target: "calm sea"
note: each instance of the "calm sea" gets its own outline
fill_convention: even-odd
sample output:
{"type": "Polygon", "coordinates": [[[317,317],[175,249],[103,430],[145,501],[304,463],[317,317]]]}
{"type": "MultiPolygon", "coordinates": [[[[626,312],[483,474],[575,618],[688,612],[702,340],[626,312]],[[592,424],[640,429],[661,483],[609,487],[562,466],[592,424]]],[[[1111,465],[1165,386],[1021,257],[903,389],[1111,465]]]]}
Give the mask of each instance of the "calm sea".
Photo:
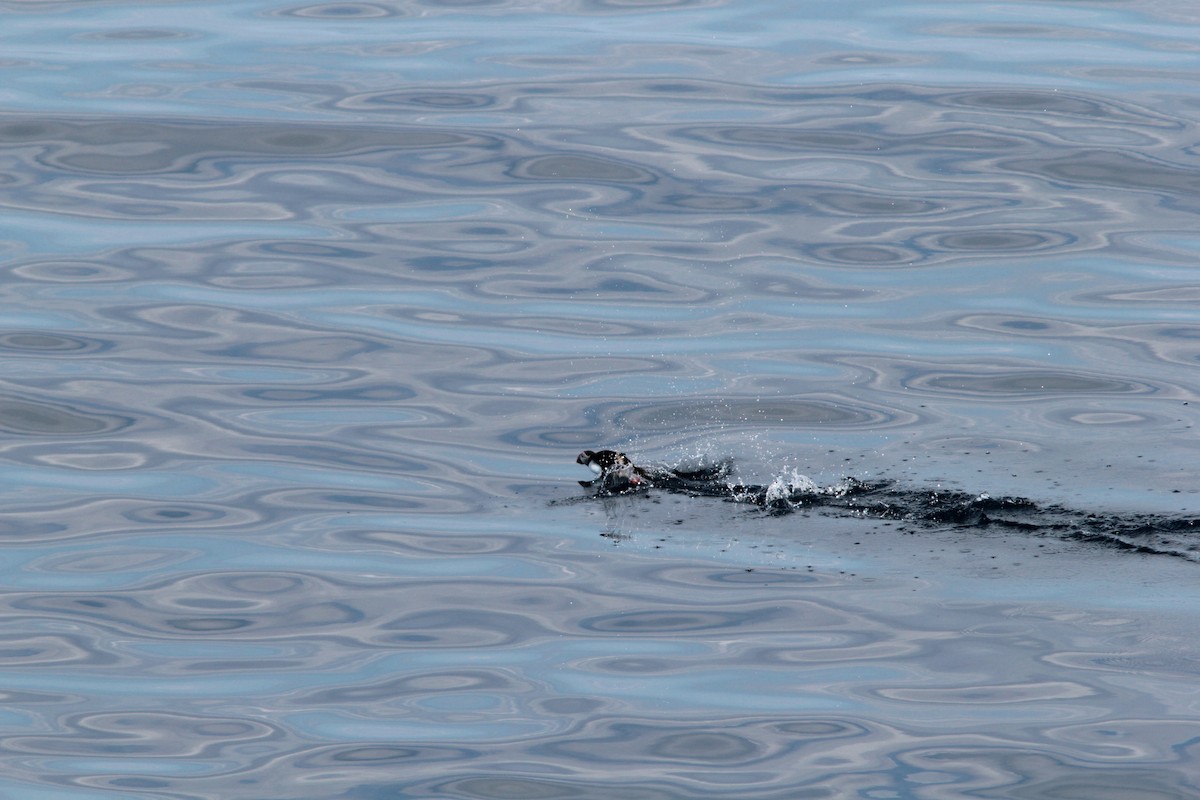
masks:
{"type": "Polygon", "coordinates": [[[924,528],[814,512],[777,516],[717,499],[670,495],[586,499],[575,454],[611,446],[666,467],[731,460],[742,482],[891,480],[914,491],[1010,494],[1087,512],[1200,516],[1196,469],[1200,438],[1200,13],[1194,0],[954,1],[940,0],[382,0],[375,2],[0,0],[0,249],[3,307],[0,329],[0,797],[27,800],[573,799],[1180,800],[1200,795],[1199,537],[1180,536],[1174,558],[991,526],[924,528]]]}

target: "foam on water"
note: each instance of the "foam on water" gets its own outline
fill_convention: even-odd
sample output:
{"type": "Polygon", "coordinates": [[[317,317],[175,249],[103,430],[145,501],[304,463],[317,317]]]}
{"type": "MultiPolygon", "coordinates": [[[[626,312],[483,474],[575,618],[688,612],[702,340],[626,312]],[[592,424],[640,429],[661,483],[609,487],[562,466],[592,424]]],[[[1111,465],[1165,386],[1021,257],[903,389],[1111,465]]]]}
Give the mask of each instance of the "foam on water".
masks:
{"type": "Polygon", "coordinates": [[[801,475],[797,470],[793,469],[788,473],[777,475],[767,486],[765,496],[767,504],[773,504],[780,501],[789,502],[791,497],[798,493],[803,494],[810,494],[820,491],[820,487],[806,476],[801,475]]]}

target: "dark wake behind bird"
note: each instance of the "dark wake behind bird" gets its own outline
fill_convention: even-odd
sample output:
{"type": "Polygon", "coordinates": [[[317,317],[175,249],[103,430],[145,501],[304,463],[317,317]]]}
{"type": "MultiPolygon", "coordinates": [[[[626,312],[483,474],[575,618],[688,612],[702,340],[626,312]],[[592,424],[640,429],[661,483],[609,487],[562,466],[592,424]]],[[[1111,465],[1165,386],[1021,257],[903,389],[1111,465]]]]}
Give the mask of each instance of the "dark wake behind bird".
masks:
{"type": "Polygon", "coordinates": [[[1041,504],[1022,497],[995,497],[952,490],[908,488],[888,480],[866,482],[851,478],[826,488],[810,483],[781,480],[764,485],[738,483],[731,480],[731,469],[728,463],[688,470],[636,465],[625,454],[610,450],[584,450],[575,461],[590,468],[596,477],[579,483],[599,497],[646,493],[654,489],[688,496],[720,498],[757,507],[774,514],[813,510],[884,520],[893,520],[923,527],[997,529],[1097,543],[1137,552],[1172,555],[1200,562],[1200,518],[1145,514],[1124,514],[1089,512],[1054,504],[1041,504]]]}

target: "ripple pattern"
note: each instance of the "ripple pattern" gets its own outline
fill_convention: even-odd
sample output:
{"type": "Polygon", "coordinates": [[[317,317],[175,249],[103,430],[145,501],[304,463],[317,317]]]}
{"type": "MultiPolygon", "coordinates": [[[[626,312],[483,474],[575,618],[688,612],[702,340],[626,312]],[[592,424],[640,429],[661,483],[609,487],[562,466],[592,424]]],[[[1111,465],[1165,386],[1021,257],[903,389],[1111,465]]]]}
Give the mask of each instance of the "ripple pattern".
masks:
{"type": "Polygon", "coordinates": [[[783,520],[678,495],[579,502],[563,463],[581,449],[616,446],[663,464],[735,460],[747,483],[769,476],[900,478],[910,485],[1036,498],[1035,509],[1078,508],[1117,541],[1194,555],[1199,355],[1195,10],[1175,2],[1063,4],[1050,15],[1008,5],[860,7],[715,0],[568,0],[551,6],[504,0],[275,0],[194,4],[0,0],[5,20],[0,146],[0,364],[0,699],[0,796],[63,798],[645,798],[1185,798],[1200,794],[1194,767],[1200,710],[1188,691],[1199,660],[1186,610],[1196,605],[1194,565],[992,528],[900,530],[887,515],[824,518],[805,508],[783,520]]]}

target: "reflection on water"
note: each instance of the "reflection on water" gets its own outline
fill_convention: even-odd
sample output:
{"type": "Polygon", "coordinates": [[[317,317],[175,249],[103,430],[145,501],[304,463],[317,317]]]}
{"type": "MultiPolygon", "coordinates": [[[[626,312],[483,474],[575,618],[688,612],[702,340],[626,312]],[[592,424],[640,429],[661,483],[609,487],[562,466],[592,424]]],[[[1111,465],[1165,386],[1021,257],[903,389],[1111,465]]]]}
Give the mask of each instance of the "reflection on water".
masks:
{"type": "MultiPolygon", "coordinates": [[[[9,707],[53,722],[53,732],[29,730],[6,737],[11,780],[73,774],[68,784],[210,796],[241,786],[259,792],[319,782],[326,796],[385,796],[398,792],[483,797],[605,793],[605,786],[667,798],[738,790],[754,798],[804,790],[835,794],[856,787],[889,794],[920,791],[921,786],[1049,798],[1131,780],[1149,797],[1187,796],[1186,748],[1200,728],[1179,681],[1195,671],[1197,655],[1155,656],[1139,614],[1117,615],[1042,603],[947,603],[899,577],[870,582],[830,571],[731,568],[642,555],[622,561],[624,574],[614,573],[588,549],[569,545],[542,557],[523,551],[533,537],[506,533],[485,558],[468,547],[452,558],[399,544],[359,546],[316,572],[266,572],[226,570],[127,587],[116,593],[9,592],[5,598],[9,707]],[[407,577],[390,572],[387,557],[410,564],[407,577]]],[[[146,568],[128,560],[91,565],[97,571],[146,568]]]]}
{"type": "MultiPolygon", "coordinates": [[[[574,0],[550,8],[505,0],[165,4],[0,0],[6,18],[0,160],[5,321],[0,337],[3,466],[0,762],[8,795],[27,797],[547,797],[1181,798],[1195,796],[1194,565],[998,530],[904,530],[880,519],[750,515],[720,503],[671,495],[577,503],[567,459],[583,448],[615,446],[668,465],[735,457],[746,483],[799,474],[825,485],[846,477],[1033,498],[1041,509],[1195,518],[1196,304],[1195,13],[1173,2],[939,7],[685,0],[574,0]]],[[[1182,530],[1158,532],[1183,552],[1197,543],[1182,530]]]]}

